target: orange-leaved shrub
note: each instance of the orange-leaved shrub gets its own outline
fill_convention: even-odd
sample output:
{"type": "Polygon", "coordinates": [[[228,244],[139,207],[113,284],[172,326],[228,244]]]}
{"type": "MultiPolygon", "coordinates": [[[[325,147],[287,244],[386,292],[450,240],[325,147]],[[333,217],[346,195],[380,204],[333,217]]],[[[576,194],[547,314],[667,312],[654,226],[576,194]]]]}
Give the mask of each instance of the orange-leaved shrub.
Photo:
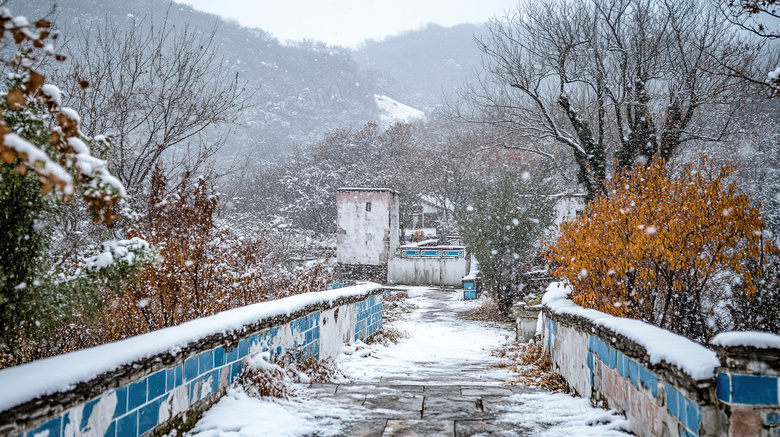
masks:
{"type": "Polygon", "coordinates": [[[239,238],[216,225],[217,196],[210,193],[205,180],[194,181],[185,176],[173,194],[166,196],[167,184],[161,167],[157,166],[153,173],[146,221],[130,233],[142,236],[160,249],[159,263],[146,265],[134,283],[127,284],[121,292],[113,297],[104,313],[106,340],[115,340],[178,324],[201,317],[212,315],[225,310],[266,300],[265,290],[263,258],[266,251],[263,240],[239,238]]]}
{"type": "Polygon", "coordinates": [[[675,176],[668,175],[662,159],[617,176],[611,183],[611,196],[594,199],[578,219],[563,224],[559,238],[546,255],[556,267],[553,273],[573,285],[572,299],[579,305],[619,316],[639,319],[706,343],[716,330],[732,285],[739,284],[739,289],[749,297],[755,290],[753,272],[745,266],[750,259],[759,259],[762,251],[772,248],[762,237],[764,223],[757,204],[738,190],[732,177],[733,167],[716,167],[704,157],[697,167],[688,164],[675,176]]]}

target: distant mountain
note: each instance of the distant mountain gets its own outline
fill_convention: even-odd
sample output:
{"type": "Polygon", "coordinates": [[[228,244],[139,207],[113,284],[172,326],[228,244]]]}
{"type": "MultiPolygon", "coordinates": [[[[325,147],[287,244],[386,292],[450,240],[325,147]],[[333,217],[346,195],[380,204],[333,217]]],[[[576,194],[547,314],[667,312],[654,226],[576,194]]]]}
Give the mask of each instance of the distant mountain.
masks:
{"type": "MultiPolygon", "coordinates": [[[[264,159],[278,153],[283,155],[289,146],[297,144],[310,144],[318,140],[323,133],[342,127],[361,127],[366,121],[378,119],[378,109],[373,97],[377,91],[373,77],[361,70],[348,49],[326,46],[320,43],[306,42],[294,45],[284,45],[265,31],[241,26],[237,22],[195,10],[191,7],[166,0],[68,0],[57,2],[55,25],[62,30],[66,41],[77,27],[101,26],[108,17],[116,26],[129,25],[133,18],[151,20],[158,23],[167,16],[169,25],[181,29],[187,26],[208,34],[216,25],[218,29],[214,42],[230,71],[238,73],[239,81],[247,81],[247,88],[255,92],[254,98],[255,106],[244,113],[239,121],[244,127],[238,128],[226,148],[227,155],[237,155],[252,148],[255,159],[264,159]]],[[[45,16],[50,12],[54,2],[50,0],[10,0],[6,5],[13,13],[35,19],[45,16]]]]}
{"type": "Polygon", "coordinates": [[[474,41],[473,37],[486,34],[487,29],[484,25],[466,24],[450,27],[431,24],[419,30],[410,31],[378,41],[369,41],[353,52],[353,56],[361,68],[373,71],[378,77],[379,92],[412,107],[429,112],[440,104],[442,93],[452,93],[469,77],[474,69],[481,66],[481,54],[474,41]]]}

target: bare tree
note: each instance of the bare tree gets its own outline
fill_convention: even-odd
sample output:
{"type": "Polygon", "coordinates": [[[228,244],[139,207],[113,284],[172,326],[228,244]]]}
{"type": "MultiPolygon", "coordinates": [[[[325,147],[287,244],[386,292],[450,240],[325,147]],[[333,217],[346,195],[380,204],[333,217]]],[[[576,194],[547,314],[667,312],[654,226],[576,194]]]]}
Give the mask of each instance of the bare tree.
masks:
{"type": "Polygon", "coordinates": [[[572,152],[578,167],[578,179],[591,196],[606,195],[604,182],[608,174],[609,157],[613,152],[620,168],[630,168],[638,162],[648,162],[656,156],[668,159],[685,143],[693,140],[720,141],[729,133],[729,121],[739,105],[750,99],[743,81],[723,66],[726,58],[732,69],[751,70],[756,68],[762,42],[742,38],[711,3],[699,0],[531,0],[519,10],[489,24],[490,36],[477,41],[482,52],[485,72],[466,88],[459,103],[453,103],[449,111],[455,118],[503,126],[537,147],[550,139],[565,146],[572,152]]]}
{"type": "Polygon", "coordinates": [[[775,39],[780,38],[780,7],[780,1],[776,0],[715,0],[720,7],[727,19],[732,23],[761,37],[775,39]]]}
{"type": "MultiPolygon", "coordinates": [[[[777,42],[780,38],[780,1],[776,0],[712,0],[720,9],[725,19],[736,26],[762,38],[775,42],[774,46],[769,45],[770,50],[774,48],[774,56],[770,56],[762,73],[768,71],[768,74],[760,74],[754,77],[746,75],[741,71],[734,69],[733,73],[752,83],[762,85],[769,90],[770,97],[780,95],[780,50],[778,50],[777,42]]],[[[724,64],[728,69],[730,64],[724,64]]]]}
{"type": "Polygon", "coordinates": [[[137,193],[149,176],[156,162],[161,159],[167,161],[166,167],[173,172],[202,170],[224,143],[230,129],[215,129],[235,122],[236,115],[247,106],[248,93],[239,82],[237,74],[232,78],[223,66],[223,60],[218,57],[217,48],[212,45],[216,27],[208,33],[189,28],[179,29],[167,25],[167,17],[159,24],[152,20],[130,20],[126,23],[115,23],[108,19],[102,25],[80,25],[67,46],[70,61],[66,70],[58,72],[64,77],[63,83],[82,83],[83,90],[76,87],[67,90],[67,104],[77,109],[90,127],[88,134],[112,133],[113,146],[108,157],[112,170],[130,191],[137,193]]]}

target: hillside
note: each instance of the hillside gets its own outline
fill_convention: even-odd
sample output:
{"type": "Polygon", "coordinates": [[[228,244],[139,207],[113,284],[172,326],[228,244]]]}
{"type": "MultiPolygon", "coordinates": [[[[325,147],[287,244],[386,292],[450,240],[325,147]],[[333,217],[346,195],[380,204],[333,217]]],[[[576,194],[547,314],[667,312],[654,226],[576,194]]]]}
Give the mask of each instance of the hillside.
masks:
{"type": "MultiPolygon", "coordinates": [[[[376,92],[372,79],[362,71],[346,49],[310,42],[285,46],[263,30],[243,27],[234,21],[227,21],[217,16],[198,11],[189,6],[162,0],[140,0],[133,2],[90,0],[70,0],[57,3],[54,21],[70,45],[67,49],[76,50],[72,45],[77,30],[104,26],[106,19],[119,28],[130,26],[134,20],[160,24],[167,18],[169,26],[181,29],[188,27],[206,35],[217,27],[214,44],[231,79],[237,72],[240,83],[245,81],[248,92],[253,93],[253,107],[241,114],[239,124],[224,150],[227,156],[251,153],[254,159],[266,159],[278,154],[283,156],[290,146],[296,144],[310,144],[320,138],[323,133],[345,126],[362,126],[366,121],[377,119],[378,111],[373,97],[376,92]]],[[[45,16],[51,11],[53,1],[43,0],[33,2],[13,0],[6,5],[15,13],[37,18],[45,16]]]]}
{"type": "Polygon", "coordinates": [[[373,71],[382,79],[379,83],[379,92],[405,104],[429,113],[440,103],[442,92],[451,93],[469,77],[474,69],[481,65],[481,54],[474,41],[474,36],[487,31],[482,25],[464,24],[448,28],[432,24],[421,29],[407,32],[379,41],[369,41],[353,53],[354,58],[361,68],[373,71]]]}

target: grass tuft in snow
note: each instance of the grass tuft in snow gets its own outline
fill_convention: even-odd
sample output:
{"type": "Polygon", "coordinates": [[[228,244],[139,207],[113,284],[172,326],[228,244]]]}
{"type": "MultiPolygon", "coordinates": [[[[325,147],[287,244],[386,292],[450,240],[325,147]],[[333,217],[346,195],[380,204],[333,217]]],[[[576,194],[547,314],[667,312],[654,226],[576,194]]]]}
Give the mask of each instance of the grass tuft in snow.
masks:
{"type": "Polygon", "coordinates": [[[292,363],[300,376],[306,376],[299,382],[315,384],[324,384],[347,379],[345,375],[340,368],[337,361],[333,358],[328,358],[317,361],[314,357],[310,357],[309,359],[300,363],[292,363]]]}
{"type": "Polygon", "coordinates": [[[542,387],[553,392],[569,393],[569,387],[564,377],[558,373],[552,371],[552,362],[549,354],[545,353],[541,345],[533,342],[527,343],[516,343],[507,345],[492,352],[493,355],[506,360],[503,366],[519,376],[513,383],[542,387]]]}
{"type": "Polygon", "coordinates": [[[478,307],[466,311],[461,315],[464,319],[474,321],[499,322],[513,322],[512,319],[502,314],[496,301],[491,296],[486,296],[478,307]]]}
{"type": "Polygon", "coordinates": [[[365,342],[368,344],[380,344],[386,347],[392,344],[398,344],[401,339],[410,338],[410,334],[407,330],[402,330],[392,327],[384,326],[365,342]]]}
{"type": "Polygon", "coordinates": [[[292,388],[292,380],[281,366],[269,362],[270,355],[266,352],[250,356],[247,363],[247,367],[237,379],[237,384],[242,387],[248,396],[257,398],[270,397],[278,398],[287,400],[298,396],[297,392],[292,388]]]}

